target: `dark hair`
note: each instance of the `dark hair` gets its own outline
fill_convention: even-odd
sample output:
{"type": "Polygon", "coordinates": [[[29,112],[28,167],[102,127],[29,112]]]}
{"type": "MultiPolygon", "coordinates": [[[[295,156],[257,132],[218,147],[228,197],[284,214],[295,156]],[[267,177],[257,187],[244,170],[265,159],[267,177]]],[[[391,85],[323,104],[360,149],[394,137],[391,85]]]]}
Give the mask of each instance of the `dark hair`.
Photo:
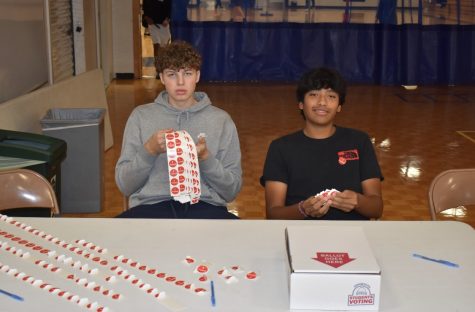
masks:
{"type": "Polygon", "coordinates": [[[184,41],[178,41],[174,41],[168,45],[159,49],[157,57],[157,68],[160,73],[167,69],[179,70],[187,68],[191,69],[200,70],[202,60],[201,56],[197,50],[190,44],[184,41]]]}
{"type": "Polygon", "coordinates": [[[339,104],[342,105],[344,104],[346,95],[346,82],[342,76],[335,70],[323,67],[313,69],[305,73],[300,79],[297,87],[296,94],[298,102],[303,102],[307,92],[314,90],[327,89],[331,89],[337,93],[339,97],[339,104]]]}

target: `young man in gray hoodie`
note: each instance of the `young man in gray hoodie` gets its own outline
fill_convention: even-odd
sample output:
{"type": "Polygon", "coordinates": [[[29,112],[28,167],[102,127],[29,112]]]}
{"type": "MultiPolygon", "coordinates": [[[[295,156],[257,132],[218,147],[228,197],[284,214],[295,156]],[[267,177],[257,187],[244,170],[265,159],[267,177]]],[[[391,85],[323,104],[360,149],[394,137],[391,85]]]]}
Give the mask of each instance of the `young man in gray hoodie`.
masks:
{"type": "Polygon", "coordinates": [[[142,105],[135,108],[128,120],[125,128],[121,154],[116,166],[115,175],[117,185],[124,195],[129,197],[129,204],[131,208],[118,216],[125,218],[186,218],[219,219],[238,218],[227,211],[226,205],[236,197],[242,186],[241,151],[236,126],[228,113],[212,105],[210,100],[204,92],[194,92],[200,77],[201,56],[189,43],[176,41],[160,50],[158,65],[160,78],[166,90],[161,92],[153,103],[142,105]],[[201,195],[197,204],[183,203],[174,200],[170,193],[165,133],[172,130],[186,130],[195,142],[199,164],[201,184],[201,195]],[[204,132],[205,137],[197,137],[204,132]]]}

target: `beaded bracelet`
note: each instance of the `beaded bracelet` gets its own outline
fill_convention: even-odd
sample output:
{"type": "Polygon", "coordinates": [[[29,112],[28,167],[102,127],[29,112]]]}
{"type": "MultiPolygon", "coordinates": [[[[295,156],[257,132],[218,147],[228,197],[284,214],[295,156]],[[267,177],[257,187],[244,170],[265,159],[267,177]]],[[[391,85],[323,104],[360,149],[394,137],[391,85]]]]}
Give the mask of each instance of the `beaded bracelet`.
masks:
{"type": "Polygon", "coordinates": [[[304,201],[300,201],[298,204],[298,209],[301,214],[305,217],[309,217],[308,213],[307,215],[303,207],[303,205],[304,201]]]}

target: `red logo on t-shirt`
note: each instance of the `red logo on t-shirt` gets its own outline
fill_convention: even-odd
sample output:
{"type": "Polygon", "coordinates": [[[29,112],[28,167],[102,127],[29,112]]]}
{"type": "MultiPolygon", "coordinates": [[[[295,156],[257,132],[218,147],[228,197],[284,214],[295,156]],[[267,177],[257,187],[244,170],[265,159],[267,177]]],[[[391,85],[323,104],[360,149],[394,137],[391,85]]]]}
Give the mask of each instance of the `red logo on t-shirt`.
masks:
{"type": "Polygon", "coordinates": [[[348,162],[347,161],[355,160],[359,160],[359,156],[358,151],[357,149],[353,149],[351,150],[341,151],[337,153],[338,155],[338,161],[340,165],[344,165],[348,162]]]}
{"type": "Polygon", "coordinates": [[[346,159],[343,157],[339,157],[338,161],[340,165],[342,165],[346,164],[346,159]]]}

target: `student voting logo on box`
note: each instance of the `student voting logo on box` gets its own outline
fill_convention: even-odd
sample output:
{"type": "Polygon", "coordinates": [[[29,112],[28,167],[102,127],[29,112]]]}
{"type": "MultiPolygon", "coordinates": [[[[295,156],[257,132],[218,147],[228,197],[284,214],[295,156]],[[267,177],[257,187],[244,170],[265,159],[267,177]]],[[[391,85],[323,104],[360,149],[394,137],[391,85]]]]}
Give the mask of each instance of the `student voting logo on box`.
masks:
{"type": "Polygon", "coordinates": [[[370,286],[364,283],[355,284],[352,294],[348,296],[348,306],[372,305],[374,305],[375,301],[375,295],[371,293],[370,288],[370,286]]]}

